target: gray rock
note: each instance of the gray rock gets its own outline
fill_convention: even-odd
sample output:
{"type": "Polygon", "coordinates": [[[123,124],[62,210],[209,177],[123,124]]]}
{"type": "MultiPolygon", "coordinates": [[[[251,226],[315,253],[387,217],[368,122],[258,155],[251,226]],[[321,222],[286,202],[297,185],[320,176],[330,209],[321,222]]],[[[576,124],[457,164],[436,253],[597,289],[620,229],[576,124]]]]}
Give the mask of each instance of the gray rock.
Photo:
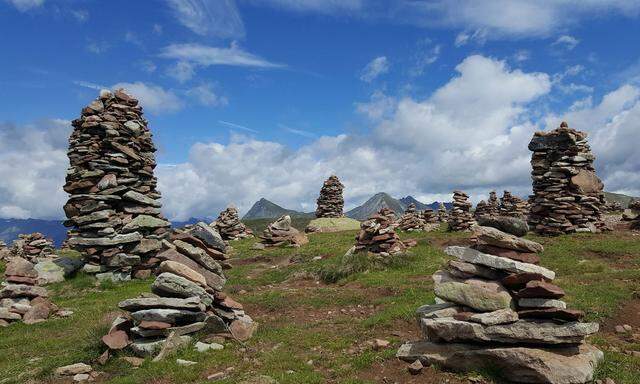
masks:
{"type": "Polygon", "coordinates": [[[73,237],[68,240],[71,245],[86,246],[112,246],[135,242],[142,240],[142,235],[137,232],[132,232],[134,233],[120,234],[113,237],[91,238],[77,237],[73,237]]]}
{"type": "Polygon", "coordinates": [[[102,258],[107,260],[104,264],[110,267],[114,267],[135,266],[141,264],[142,261],[139,255],[132,255],[124,253],[119,253],[109,258],[102,258]]]}
{"type": "Polygon", "coordinates": [[[158,208],[161,208],[161,203],[154,199],[148,197],[140,193],[130,190],[123,195],[123,199],[133,201],[140,204],[147,205],[158,208]]]}
{"type": "Polygon", "coordinates": [[[46,288],[38,286],[34,286],[22,284],[7,284],[0,292],[0,298],[32,297],[48,297],[49,294],[46,288]]]}
{"type": "Polygon", "coordinates": [[[212,304],[213,300],[211,296],[201,287],[195,283],[185,278],[168,272],[164,272],[157,277],[152,286],[152,292],[162,296],[170,296],[186,298],[195,296],[199,297],[203,304],[208,306],[212,304]]]}
{"type": "Polygon", "coordinates": [[[598,331],[598,323],[580,323],[576,322],[559,324],[551,322],[538,322],[526,320],[520,320],[514,323],[489,326],[484,326],[480,324],[444,318],[437,319],[422,319],[421,324],[423,332],[429,340],[436,342],[465,342],[546,345],[575,344],[581,343],[585,337],[598,331]]]}
{"type": "Polygon", "coordinates": [[[129,281],[131,280],[131,274],[127,272],[105,272],[103,273],[99,273],[95,275],[96,279],[100,282],[105,281],[111,281],[116,283],[120,282],[129,281]]]}
{"type": "Polygon", "coordinates": [[[9,308],[1,307],[0,308],[0,319],[5,320],[13,321],[14,320],[19,320],[22,318],[20,314],[9,311],[9,308]]]}
{"type": "Polygon", "coordinates": [[[424,365],[436,365],[445,369],[457,372],[470,372],[491,368],[492,372],[498,372],[502,379],[517,383],[536,384],[579,384],[588,383],[593,380],[595,368],[604,358],[603,353],[591,345],[581,345],[577,347],[570,347],[547,349],[502,346],[486,347],[470,344],[442,344],[424,341],[403,344],[395,356],[409,363],[419,359],[424,365]]]}
{"type": "Polygon", "coordinates": [[[38,274],[38,284],[43,285],[54,283],[61,282],[65,280],[65,270],[53,261],[49,260],[45,260],[37,263],[34,267],[38,274]]]}
{"type": "Polygon", "coordinates": [[[212,350],[221,350],[225,348],[222,344],[214,343],[208,343],[196,342],[194,346],[195,350],[201,353],[206,352],[212,350]]]}
{"type": "Polygon", "coordinates": [[[531,298],[522,298],[524,299],[519,299],[518,304],[520,307],[529,308],[552,308],[565,309],[568,307],[564,301],[553,299],[531,298]]]}
{"type": "MultiPolygon", "coordinates": [[[[162,252],[155,256],[161,260],[171,260],[185,265],[201,274],[205,277],[208,286],[217,291],[222,291],[226,280],[223,275],[219,275],[204,268],[200,264],[179,252],[170,248],[162,252]]],[[[172,248],[173,244],[171,244],[172,248]]]]}
{"type": "Polygon", "coordinates": [[[455,278],[445,271],[438,271],[433,275],[434,283],[434,291],[436,296],[447,301],[452,302],[469,307],[478,311],[494,311],[500,309],[507,309],[513,306],[513,298],[505,288],[498,282],[482,280],[473,278],[464,280],[455,278]]]}
{"type": "Polygon", "coordinates": [[[73,221],[78,225],[82,225],[99,221],[109,220],[108,219],[115,214],[115,210],[102,210],[100,211],[96,211],[86,215],[78,216],[73,218],[73,221]]]}
{"type": "Polygon", "coordinates": [[[189,324],[203,321],[206,317],[206,313],[193,311],[177,309],[165,309],[157,308],[155,309],[148,309],[136,311],[131,313],[131,317],[138,322],[145,321],[156,321],[179,325],[184,324],[189,324]]]}
{"type": "Polygon", "coordinates": [[[513,323],[519,320],[518,313],[510,309],[503,309],[491,312],[481,313],[470,316],[469,321],[478,323],[486,326],[513,323]]]}
{"type": "Polygon", "coordinates": [[[167,221],[153,216],[145,215],[137,215],[133,220],[128,223],[122,228],[123,232],[132,232],[140,230],[148,231],[152,231],[156,229],[161,228],[169,227],[171,224],[167,221]]]}
{"type": "Polygon", "coordinates": [[[197,332],[202,330],[205,326],[205,322],[194,322],[196,323],[188,324],[183,326],[171,327],[163,329],[147,329],[136,327],[131,328],[131,332],[132,332],[142,337],[146,338],[164,336],[169,336],[172,332],[177,336],[185,335],[197,332]]]}
{"type": "MultiPolygon", "coordinates": [[[[153,356],[160,352],[164,344],[165,339],[152,340],[141,339],[133,342],[129,347],[136,356],[143,357],[153,356]]],[[[191,337],[186,335],[182,336],[179,336],[179,342],[184,346],[188,345],[191,341],[191,337]]]]}
{"type": "Polygon", "coordinates": [[[420,306],[416,311],[417,316],[420,318],[439,318],[452,317],[456,314],[463,311],[463,308],[454,303],[443,303],[439,304],[432,304],[420,306]]]}
{"type": "Polygon", "coordinates": [[[480,265],[473,264],[454,260],[450,260],[448,263],[448,268],[449,272],[459,277],[467,278],[475,276],[491,280],[500,280],[504,277],[505,273],[480,265]],[[459,272],[459,275],[455,274],[459,272]]]}
{"type": "Polygon", "coordinates": [[[529,227],[526,221],[522,219],[514,217],[504,216],[482,216],[477,219],[479,225],[488,227],[492,227],[512,235],[520,237],[524,236],[529,232],[529,227]]]}
{"type": "Polygon", "coordinates": [[[541,244],[522,238],[520,238],[491,227],[475,226],[473,230],[474,235],[488,244],[503,248],[505,248],[523,252],[538,253],[543,251],[544,249],[541,244]]]}
{"type": "Polygon", "coordinates": [[[203,222],[199,222],[191,229],[190,234],[197,238],[201,240],[210,247],[226,254],[226,246],[221,236],[215,229],[203,222]]]}
{"type": "Polygon", "coordinates": [[[176,248],[179,252],[184,254],[194,260],[203,267],[210,271],[222,276],[223,273],[221,265],[210,256],[202,249],[194,246],[188,243],[181,240],[175,240],[173,243],[176,248]]]}
{"type": "Polygon", "coordinates": [[[486,254],[467,247],[454,246],[450,246],[444,249],[448,255],[456,257],[461,260],[473,264],[482,265],[496,269],[514,273],[525,273],[523,272],[538,273],[552,281],[555,277],[555,272],[542,267],[527,263],[520,262],[510,259],[486,254]]]}
{"type": "Polygon", "coordinates": [[[144,309],[162,308],[173,309],[185,309],[197,311],[203,311],[204,309],[199,297],[178,298],[162,297],[144,297],[142,298],[138,298],[123,300],[118,305],[119,308],[130,312],[133,312],[144,309]]]}
{"type": "Polygon", "coordinates": [[[83,272],[87,273],[88,274],[95,274],[100,272],[104,270],[104,267],[100,265],[92,264],[85,264],[82,268],[83,272]]]}
{"type": "Polygon", "coordinates": [[[64,277],[68,277],[72,276],[79,270],[84,267],[84,263],[80,258],[61,257],[54,260],[53,262],[64,270],[64,277]]]}

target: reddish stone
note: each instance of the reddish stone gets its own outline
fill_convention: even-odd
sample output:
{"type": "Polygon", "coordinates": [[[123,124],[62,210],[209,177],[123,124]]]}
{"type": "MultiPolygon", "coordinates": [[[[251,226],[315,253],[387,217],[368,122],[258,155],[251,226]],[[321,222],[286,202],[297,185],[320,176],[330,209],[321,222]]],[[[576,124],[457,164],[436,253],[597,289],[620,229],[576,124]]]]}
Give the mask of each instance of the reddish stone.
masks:
{"type": "Polygon", "coordinates": [[[584,317],[584,312],[579,310],[564,309],[556,308],[543,308],[539,309],[530,309],[518,311],[519,318],[549,319],[553,319],[569,321],[577,321],[584,317]]]}
{"type": "Polygon", "coordinates": [[[563,289],[553,284],[547,282],[541,281],[531,281],[526,284],[525,288],[524,288],[517,292],[517,298],[547,298],[558,299],[566,295],[563,289]]]}
{"type": "Polygon", "coordinates": [[[173,325],[164,322],[154,321],[142,321],[137,325],[141,328],[147,329],[158,330],[169,328],[173,325]]]}
{"type": "Polygon", "coordinates": [[[453,318],[456,320],[462,321],[466,321],[468,322],[470,320],[471,316],[475,315],[477,313],[469,312],[461,312],[454,314],[453,318]]]}
{"type": "Polygon", "coordinates": [[[496,256],[503,257],[522,262],[527,263],[539,265],[540,259],[537,254],[533,253],[520,252],[508,249],[498,247],[486,244],[478,244],[471,247],[477,250],[484,253],[496,256]]]}
{"type": "Polygon", "coordinates": [[[116,330],[102,337],[102,342],[106,345],[111,349],[119,350],[124,348],[130,344],[129,337],[126,332],[120,330],[116,330]]]}
{"type": "Polygon", "coordinates": [[[528,282],[533,281],[550,281],[549,279],[540,274],[534,273],[526,272],[524,273],[517,273],[511,274],[502,279],[501,282],[505,287],[512,289],[520,289],[525,287],[528,282]]]}
{"type": "Polygon", "coordinates": [[[248,322],[240,320],[236,320],[231,323],[229,327],[231,331],[233,336],[237,339],[241,341],[245,341],[249,339],[253,334],[256,328],[256,324],[252,322],[248,322]]]}
{"type": "Polygon", "coordinates": [[[219,302],[220,305],[227,308],[234,309],[242,310],[243,308],[242,304],[239,303],[231,298],[227,296],[225,299],[219,302]]]}
{"type": "Polygon", "coordinates": [[[28,277],[18,276],[7,276],[6,278],[7,282],[15,283],[19,284],[36,285],[37,283],[37,279],[32,278],[28,277]]]}

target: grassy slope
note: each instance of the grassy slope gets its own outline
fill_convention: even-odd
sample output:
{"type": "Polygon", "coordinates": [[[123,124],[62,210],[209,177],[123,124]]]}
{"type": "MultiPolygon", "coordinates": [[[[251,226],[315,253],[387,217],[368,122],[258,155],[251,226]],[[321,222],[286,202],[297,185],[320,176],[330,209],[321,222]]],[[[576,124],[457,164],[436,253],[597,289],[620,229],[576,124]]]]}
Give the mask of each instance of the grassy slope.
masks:
{"type": "MultiPolygon", "coordinates": [[[[439,249],[443,244],[464,242],[465,234],[434,233],[411,235],[420,242],[408,257],[395,260],[387,270],[371,269],[344,277],[336,283],[326,284],[304,278],[310,274],[320,272],[330,281],[345,275],[341,257],[352,244],[354,233],[311,235],[309,244],[300,249],[287,248],[258,251],[250,249],[254,239],[235,242],[234,268],[230,272],[226,290],[245,305],[248,313],[260,323],[259,331],[244,347],[229,341],[223,351],[198,354],[188,350],[180,351],[177,357],[200,362],[194,367],[180,367],[173,358],[160,363],[147,362],[137,370],[116,358],[98,369],[105,372],[103,381],[113,383],[204,383],[208,374],[234,367],[232,377],[219,383],[234,383],[249,375],[268,374],[282,383],[379,383],[378,371],[392,364],[402,383],[410,380],[402,364],[395,364],[393,354],[402,341],[416,338],[418,334],[413,315],[415,308],[434,299],[430,276],[447,258],[439,249]],[[392,341],[393,348],[374,352],[366,343],[376,337],[392,341]]],[[[136,281],[120,285],[95,286],[91,278],[80,276],[52,287],[54,301],[60,306],[72,308],[76,313],[68,319],[56,319],[30,326],[19,324],[0,329],[0,383],[22,383],[33,377],[37,382],[48,381],[54,367],[81,361],[90,362],[104,350],[99,341],[116,309],[117,302],[149,290],[150,281],[136,281]]],[[[568,293],[567,300],[572,307],[587,311],[589,320],[605,322],[615,314],[619,307],[633,300],[640,289],[640,244],[637,237],[625,234],[569,236],[555,239],[535,238],[546,246],[541,263],[558,271],[558,282],[568,293]]],[[[640,358],[609,350],[615,347],[621,350],[640,350],[640,345],[623,341],[618,336],[605,331],[592,339],[606,352],[606,361],[599,371],[599,377],[611,376],[619,384],[640,383],[640,358]]],[[[437,383],[445,377],[453,384],[465,382],[457,376],[432,371],[437,383]]]]}

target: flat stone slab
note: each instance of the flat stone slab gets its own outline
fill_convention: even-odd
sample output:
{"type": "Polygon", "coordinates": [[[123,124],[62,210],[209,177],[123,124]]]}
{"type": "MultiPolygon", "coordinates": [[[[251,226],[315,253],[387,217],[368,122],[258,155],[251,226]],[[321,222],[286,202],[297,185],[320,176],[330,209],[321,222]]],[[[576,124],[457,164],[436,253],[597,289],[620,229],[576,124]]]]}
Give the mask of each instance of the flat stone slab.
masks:
{"type": "Polygon", "coordinates": [[[164,308],[171,309],[186,309],[199,311],[204,309],[200,299],[198,297],[180,298],[156,297],[158,298],[151,297],[149,298],[136,298],[124,300],[119,303],[118,307],[129,312],[133,312],[144,309],[164,308]]]}
{"type": "Polygon", "coordinates": [[[564,301],[553,299],[531,298],[523,298],[518,300],[518,306],[525,308],[552,308],[565,309],[568,307],[564,301]]]}
{"type": "Polygon", "coordinates": [[[436,319],[421,319],[421,325],[422,331],[426,338],[435,342],[471,342],[484,343],[527,344],[545,345],[578,344],[582,342],[584,338],[598,331],[598,323],[581,323],[575,322],[560,324],[552,322],[542,322],[530,320],[522,320],[509,324],[486,326],[476,323],[444,318],[436,319]]]}
{"type": "Polygon", "coordinates": [[[427,341],[420,341],[407,343],[401,346],[396,355],[400,359],[411,363],[417,360],[421,361],[424,365],[436,365],[455,372],[468,372],[489,369],[493,372],[498,372],[502,378],[511,382],[529,384],[579,384],[590,383],[593,379],[595,368],[604,358],[603,353],[595,347],[586,344],[574,347],[545,349],[518,347],[486,347],[470,344],[440,344],[427,341]]]}
{"type": "Polygon", "coordinates": [[[452,317],[456,314],[463,311],[463,308],[454,303],[441,303],[439,304],[434,304],[424,305],[420,307],[416,310],[416,315],[420,318],[443,318],[452,317]]]}
{"type": "Polygon", "coordinates": [[[467,247],[455,246],[450,246],[445,249],[445,253],[466,262],[485,266],[514,273],[524,273],[526,272],[539,274],[552,281],[555,277],[555,272],[540,266],[520,262],[506,258],[485,254],[479,251],[467,247]]]}
{"type": "Polygon", "coordinates": [[[162,272],[156,279],[152,285],[152,292],[153,292],[161,296],[169,296],[185,298],[198,296],[204,305],[211,305],[213,301],[212,297],[201,287],[195,283],[183,277],[167,272],[162,272]]]}
{"type": "Polygon", "coordinates": [[[138,322],[147,321],[163,322],[171,324],[189,324],[203,321],[206,317],[206,313],[186,310],[174,309],[146,309],[130,313],[131,317],[138,322]]]}
{"type": "Polygon", "coordinates": [[[498,282],[472,278],[464,280],[455,278],[445,271],[438,271],[433,275],[434,285],[434,292],[436,296],[447,301],[452,302],[483,312],[494,311],[500,309],[511,308],[514,304],[513,298],[507,290],[498,282]]]}
{"type": "Polygon", "coordinates": [[[140,241],[143,238],[141,234],[137,232],[131,232],[133,233],[121,234],[111,237],[88,238],[82,237],[72,237],[68,240],[71,245],[86,246],[112,246],[140,241]]]}
{"type": "Polygon", "coordinates": [[[7,284],[0,292],[0,298],[30,297],[48,297],[49,295],[47,289],[43,287],[23,284],[7,284]]]}
{"type": "Polygon", "coordinates": [[[474,235],[478,237],[482,241],[494,246],[511,249],[518,251],[536,253],[542,252],[544,249],[542,245],[536,242],[522,238],[503,232],[498,229],[491,227],[475,226],[473,230],[474,235]]]}

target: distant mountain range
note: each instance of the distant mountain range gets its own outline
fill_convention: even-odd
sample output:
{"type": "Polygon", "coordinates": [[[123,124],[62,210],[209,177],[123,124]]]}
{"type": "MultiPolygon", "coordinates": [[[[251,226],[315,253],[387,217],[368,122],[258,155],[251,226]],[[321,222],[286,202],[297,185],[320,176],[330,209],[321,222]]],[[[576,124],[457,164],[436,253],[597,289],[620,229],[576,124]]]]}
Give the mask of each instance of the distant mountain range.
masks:
{"type": "Polygon", "coordinates": [[[264,198],[260,198],[242,218],[242,220],[262,219],[269,218],[277,218],[284,215],[288,215],[292,217],[313,217],[315,213],[306,213],[288,209],[282,207],[264,198]]]}

